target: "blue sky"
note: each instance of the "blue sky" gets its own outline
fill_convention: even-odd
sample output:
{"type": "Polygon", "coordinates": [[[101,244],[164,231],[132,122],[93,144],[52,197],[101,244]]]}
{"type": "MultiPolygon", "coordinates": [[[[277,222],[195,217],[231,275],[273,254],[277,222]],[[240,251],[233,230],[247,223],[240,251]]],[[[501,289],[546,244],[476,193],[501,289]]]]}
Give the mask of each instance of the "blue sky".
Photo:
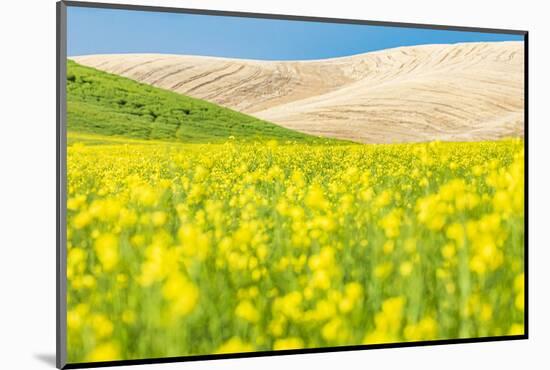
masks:
{"type": "Polygon", "coordinates": [[[421,29],[295,21],[155,12],[68,7],[68,56],[114,53],[161,53],[198,55],[270,60],[296,60],[317,59],[350,55],[394,47],[423,44],[489,41],[523,40],[523,35],[516,35],[421,29]]]}

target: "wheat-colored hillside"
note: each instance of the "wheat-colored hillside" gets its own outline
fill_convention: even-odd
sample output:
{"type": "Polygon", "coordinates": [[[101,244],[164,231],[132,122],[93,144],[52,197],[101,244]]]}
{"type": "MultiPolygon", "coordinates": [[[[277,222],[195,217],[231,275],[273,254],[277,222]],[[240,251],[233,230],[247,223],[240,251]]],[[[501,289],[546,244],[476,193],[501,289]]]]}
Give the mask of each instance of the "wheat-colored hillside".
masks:
{"type": "Polygon", "coordinates": [[[213,102],[302,132],[369,143],[403,142],[436,140],[467,141],[496,139],[508,136],[523,136],[524,118],[524,51],[522,42],[490,42],[404,47],[339,58],[310,61],[265,61],[189,56],[146,54],[96,55],[71,58],[79,63],[159,87],[213,102]]]}

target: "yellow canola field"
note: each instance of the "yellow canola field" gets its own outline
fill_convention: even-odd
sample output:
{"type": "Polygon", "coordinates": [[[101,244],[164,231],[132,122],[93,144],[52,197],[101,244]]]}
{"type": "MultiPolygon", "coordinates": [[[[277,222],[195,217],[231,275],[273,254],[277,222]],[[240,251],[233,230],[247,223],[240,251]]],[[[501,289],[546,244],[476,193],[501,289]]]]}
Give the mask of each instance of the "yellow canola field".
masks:
{"type": "Polygon", "coordinates": [[[524,310],[524,141],[515,139],[496,142],[375,145],[321,145],[282,143],[239,143],[229,139],[226,144],[114,143],[87,145],[76,142],[68,147],[67,249],[68,313],[68,362],[113,360],[428,340],[522,334],[524,310]]]}

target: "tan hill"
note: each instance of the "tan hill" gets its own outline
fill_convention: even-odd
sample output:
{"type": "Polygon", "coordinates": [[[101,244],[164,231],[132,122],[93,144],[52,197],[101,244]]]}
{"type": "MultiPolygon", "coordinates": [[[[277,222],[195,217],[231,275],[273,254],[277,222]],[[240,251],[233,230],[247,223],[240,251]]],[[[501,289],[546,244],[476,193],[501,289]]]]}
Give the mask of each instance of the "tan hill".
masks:
{"type": "Polygon", "coordinates": [[[266,61],[190,56],[147,54],[96,55],[71,58],[79,63],[183,94],[207,100],[305,133],[353,140],[368,143],[406,142],[436,140],[463,141],[487,140],[510,136],[524,136],[524,51],[522,42],[489,42],[403,47],[339,58],[309,61],[266,61]]]}

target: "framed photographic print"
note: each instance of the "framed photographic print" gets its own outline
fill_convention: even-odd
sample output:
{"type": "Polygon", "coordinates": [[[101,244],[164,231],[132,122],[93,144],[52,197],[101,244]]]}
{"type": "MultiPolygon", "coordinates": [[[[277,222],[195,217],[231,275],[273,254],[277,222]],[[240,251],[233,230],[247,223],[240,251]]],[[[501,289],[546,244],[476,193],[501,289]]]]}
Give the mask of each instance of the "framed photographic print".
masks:
{"type": "Polygon", "coordinates": [[[58,2],[58,137],[57,364],[59,368],[84,367],[518,339],[527,339],[527,31],[520,31],[124,5],[70,2],[58,2]]]}

